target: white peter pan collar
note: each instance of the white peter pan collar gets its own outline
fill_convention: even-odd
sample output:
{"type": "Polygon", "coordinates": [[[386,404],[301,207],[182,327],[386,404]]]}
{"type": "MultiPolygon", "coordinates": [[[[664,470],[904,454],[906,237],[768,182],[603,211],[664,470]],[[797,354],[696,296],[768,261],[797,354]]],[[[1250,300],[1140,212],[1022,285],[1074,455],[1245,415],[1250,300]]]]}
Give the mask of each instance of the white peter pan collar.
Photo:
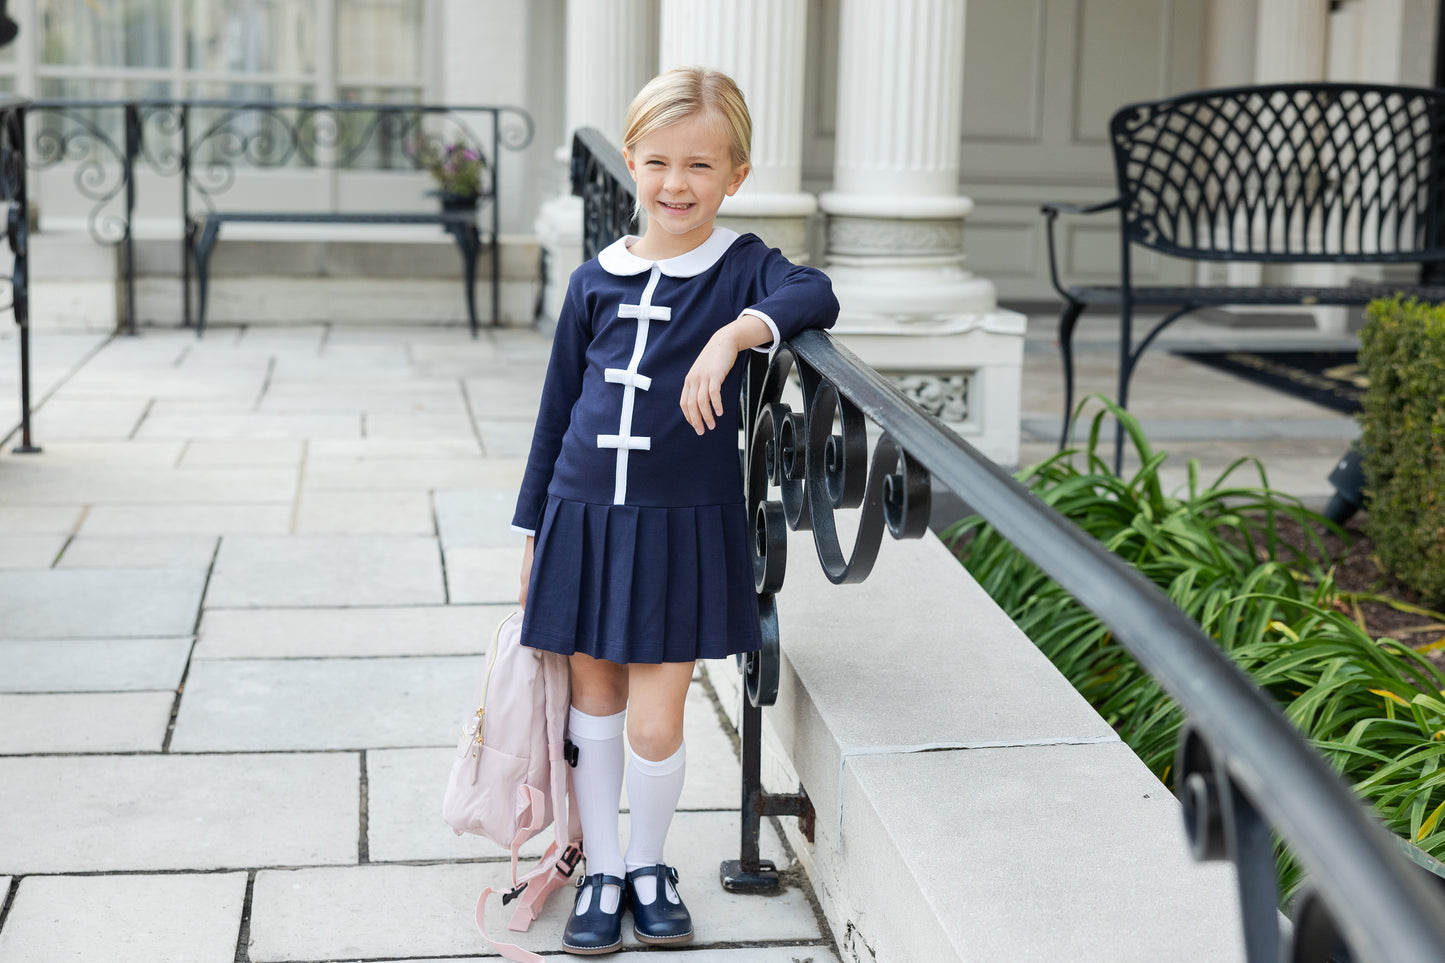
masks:
{"type": "Polygon", "coordinates": [[[639,239],[631,234],[618,239],[598,254],[598,264],[611,275],[630,276],[650,271],[655,264],[662,273],[672,277],[693,277],[711,268],[740,236],[737,232],[716,226],[710,237],[699,246],[681,255],[657,261],[647,260],[632,253],[628,246],[639,239]]]}

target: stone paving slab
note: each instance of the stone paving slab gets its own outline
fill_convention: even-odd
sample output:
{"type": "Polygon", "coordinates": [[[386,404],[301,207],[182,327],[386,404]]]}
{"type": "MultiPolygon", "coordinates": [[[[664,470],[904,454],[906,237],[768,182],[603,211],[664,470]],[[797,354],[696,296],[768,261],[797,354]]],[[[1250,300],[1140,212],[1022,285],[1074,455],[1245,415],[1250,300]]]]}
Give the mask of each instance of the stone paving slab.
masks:
{"type": "Polygon", "coordinates": [[[324,437],[361,437],[361,419],[357,413],[206,413],[182,411],[171,411],[149,415],[137,431],[136,437],[147,439],[274,439],[324,437]]]}
{"type": "Polygon", "coordinates": [[[60,568],[159,567],[208,567],[214,558],[218,543],[215,535],[159,535],[105,536],[83,535],[72,538],[56,564],[60,568]]]}
{"type": "MultiPolygon", "coordinates": [[[[259,872],[256,876],[251,915],[251,959],[256,962],[474,954],[486,948],[472,922],[475,899],[483,886],[501,884],[510,872],[504,863],[414,866],[391,864],[259,872]]],[[[695,919],[697,945],[777,940],[822,939],[810,902],[801,891],[792,887],[767,898],[724,893],[717,881],[718,862],[737,851],[737,814],[679,813],[671,828],[668,858],[679,867],[681,890],[695,919]]],[[[567,889],[555,893],[541,916],[526,934],[508,934],[538,952],[559,952],[562,926],[571,903],[567,889]]],[[[771,826],[763,827],[763,856],[785,863],[785,855],[771,826]]],[[[508,935],[499,897],[488,916],[488,927],[508,935]]],[[[625,945],[637,947],[626,927],[625,945]]]]}
{"type": "Polygon", "coordinates": [[[121,502],[149,504],[262,502],[291,500],[297,485],[296,469],[203,469],[163,471],[151,466],[97,462],[89,465],[67,465],[45,461],[43,457],[27,463],[31,470],[23,472],[7,472],[6,495],[11,504],[53,505],[60,504],[101,504],[121,502]],[[124,492],[124,498],[117,497],[117,492],[124,492]]]}
{"type": "Polygon", "coordinates": [[[167,639],[31,640],[0,641],[0,692],[53,692],[174,690],[180,682],[192,644],[189,637],[167,639]]]}
{"type": "Polygon", "coordinates": [[[0,754],[124,752],[156,752],[162,748],[175,696],[174,692],[128,692],[19,694],[0,694],[0,754]]]}
{"type": "Polygon", "coordinates": [[[175,467],[184,447],[184,442],[171,440],[163,441],[67,440],[60,444],[50,445],[43,439],[38,439],[43,445],[42,457],[15,454],[7,449],[0,450],[0,462],[7,471],[50,474],[62,470],[75,472],[92,471],[101,465],[110,470],[120,467],[141,468],[148,470],[175,467]]]}
{"type": "Polygon", "coordinates": [[[419,439],[369,438],[358,439],[316,439],[308,443],[308,452],[312,463],[340,461],[352,464],[373,460],[398,460],[475,459],[482,453],[475,438],[431,438],[419,439]]]}
{"type": "Polygon", "coordinates": [[[66,534],[51,534],[7,534],[0,541],[0,569],[39,569],[51,567],[69,538],[66,534]]]}
{"type": "Polygon", "coordinates": [[[442,490],[434,493],[437,529],[444,549],[463,547],[508,548],[516,551],[519,565],[523,537],[511,530],[510,525],[517,501],[517,492],[508,490],[442,490]]]}
{"type": "Polygon", "coordinates": [[[457,725],[466,711],[485,659],[473,656],[429,658],[241,660],[196,661],[190,670],[171,745],[175,751],[217,751],[377,748],[455,745],[457,725]]]}
{"type": "Polygon", "coordinates": [[[405,459],[400,458],[364,460],[327,458],[313,453],[303,481],[305,489],[358,490],[415,489],[423,491],[466,488],[518,490],[525,467],[525,458],[467,459],[454,457],[405,459]]]}
{"type": "Polygon", "coordinates": [[[16,639],[188,636],[194,629],[207,574],[204,567],[0,571],[0,611],[5,612],[0,624],[0,638],[16,639]]]}
{"type": "Polygon", "coordinates": [[[488,649],[493,629],[516,605],[490,606],[446,606],[286,609],[211,609],[204,612],[194,658],[199,659],[229,659],[408,655],[412,656],[482,654],[488,649]]]}
{"type": "Polygon", "coordinates": [[[354,753],[272,753],[217,755],[42,756],[0,758],[0,871],[13,874],[206,869],[355,863],[358,852],[360,762],[354,753]]]}
{"type": "Polygon", "coordinates": [[[32,432],[46,444],[77,439],[102,439],[123,440],[131,436],[145,415],[150,399],[136,398],[127,400],[112,398],[85,399],[65,397],[48,399],[38,407],[32,408],[32,432]]]}
{"type": "Polygon", "coordinates": [[[508,548],[458,547],[445,549],[446,573],[449,599],[454,603],[485,603],[516,604],[520,588],[520,575],[523,552],[523,537],[508,529],[513,545],[508,548]]]}
{"type": "Polygon", "coordinates": [[[84,506],[77,505],[57,505],[20,508],[0,506],[0,534],[7,538],[19,534],[69,533],[74,531],[85,512],[84,506]]]}
{"type": "Polygon", "coordinates": [[[0,939],[0,963],[37,963],[53,961],[92,963],[233,963],[247,885],[246,873],[67,877],[30,876],[22,880],[0,939]]]}
{"type": "Polygon", "coordinates": [[[519,384],[516,378],[466,379],[465,386],[474,416],[479,421],[506,420],[525,420],[530,424],[536,418],[540,405],[542,390],[542,379],[538,378],[533,382],[519,384]]]}
{"type": "Polygon", "coordinates": [[[364,419],[367,437],[408,439],[423,438],[462,438],[475,437],[475,430],[469,415],[465,411],[451,412],[412,412],[368,411],[364,419]]]}
{"type": "Polygon", "coordinates": [[[424,491],[399,491],[375,493],[361,492],[307,491],[302,495],[296,515],[295,531],[306,534],[433,534],[435,530],[431,502],[424,491]]]}
{"type": "Polygon", "coordinates": [[[370,412],[465,412],[465,401],[457,381],[425,380],[413,378],[403,382],[359,382],[354,385],[275,384],[269,387],[257,410],[275,412],[308,412],[364,410],[370,412]]]}
{"type": "Polygon", "coordinates": [[[293,508],[289,500],[270,503],[240,503],[141,505],[96,505],[86,515],[80,529],[84,536],[121,535],[129,536],[195,534],[206,535],[239,534],[284,534],[290,530],[293,508]]]}
{"type": "Polygon", "coordinates": [[[495,457],[512,457],[525,458],[530,451],[534,425],[528,421],[503,421],[490,419],[478,422],[477,426],[487,455],[495,457]]]}
{"type": "Polygon", "coordinates": [[[299,464],[306,449],[306,441],[299,439],[192,441],[186,444],[179,466],[183,468],[220,468],[295,467],[299,464]]]}
{"type": "Polygon", "coordinates": [[[431,604],[445,602],[440,555],[435,538],[428,536],[382,535],[329,536],[325,535],[272,536],[266,535],[238,535],[223,538],[206,599],[207,608],[431,604]]]}

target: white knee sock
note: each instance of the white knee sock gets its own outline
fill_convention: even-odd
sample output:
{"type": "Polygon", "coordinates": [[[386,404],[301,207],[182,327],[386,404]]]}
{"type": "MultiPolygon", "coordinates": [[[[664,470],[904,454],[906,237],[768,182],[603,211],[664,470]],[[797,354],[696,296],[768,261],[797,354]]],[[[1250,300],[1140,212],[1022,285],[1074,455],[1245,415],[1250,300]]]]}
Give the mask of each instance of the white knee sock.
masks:
{"type": "MultiPolygon", "coordinates": [[[[625,863],[629,872],[664,862],[664,843],[681,794],[685,775],[686,743],[665,760],[649,761],[630,751],[627,769],[627,785],[630,810],[630,836],[625,863]]],[[[652,875],[636,879],[637,896],[642,903],[649,904],[656,899],[656,879],[652,875]]],[[[667,895],[671,902],[680,902],[670,882],[667,895]]]]}
{"type": "MultiPolygon", "coordinates": [[[[573,793],[581,822],[587,875],[602,873],[622,878],[625,871],[619,840],[618,821],[624,766],[624,743],[625,711],[609,716],[590,716],[574,707],[570,709],[568,736],[578,749],[578,762],[572,773],[573,793]]],[[[622,894],[618,886],[603,887],[601,906],[608,913],[614,912],[622,894]]],[[[579,894],[577,910],[584,913],[590,904],[590,893],[579,894]]]]}

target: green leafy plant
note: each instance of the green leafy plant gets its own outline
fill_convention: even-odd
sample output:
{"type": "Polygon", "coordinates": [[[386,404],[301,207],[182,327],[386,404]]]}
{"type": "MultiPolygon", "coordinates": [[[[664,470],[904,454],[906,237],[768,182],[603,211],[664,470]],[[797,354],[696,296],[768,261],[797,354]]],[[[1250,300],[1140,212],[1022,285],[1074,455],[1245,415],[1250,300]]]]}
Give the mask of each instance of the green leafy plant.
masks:
{"type": "Polygon", "coordinates": [[[1362,430],[1361,446],[1368,508],[1366,530],[1375,543],[1382,567],[1420,593],[1428,604],[1445,606],[1445,307],[1397,298],[1373,302],[1368,309],[1368,322],[1361,332],[1360,361],[1370,379],[1360,418],[1362,430]]]}
{"type": "MultiPolygon", "coordinates": [[[[1295,499],[1269,488],[1262,464],[1242,458],[1206,486],[1191,460],[1183,492],[1169,495],[1159,474],[1168,456],[1151,449],[1136,420],[1106,400],[1082,451],[1061,453],[1018,476],[1043,500],[1143,573],[1218,642],[1223,652],[1256,681],[1395,832],[1437,857],[1445,852],[1445,675],[1407,646],[1389,639],[1374,640],[1350,613],[1352,599],[1337,590],[1331,578],[1328,553],[1316,532],[1332,525],[1295,499]],[[1129,477],[1117,476],[1099,450],[1101,426],[1110,413],[1121,420],[1142,466],[1129,477]],[[1284,520],[1305,536],[1298,546],[1282,537],[1284,520]],[[1232,481],[1247,468],[1257,475],[1257,485],[1232,481]]],[[[1183,715],[1174,702],[1092,615],[980,518],[972,516],[943,534],[974,577],[1167,785],[1183,715]]],[[[1286,859],[1282,873],[1287,892],[1299,876],[1286,859]]]]}

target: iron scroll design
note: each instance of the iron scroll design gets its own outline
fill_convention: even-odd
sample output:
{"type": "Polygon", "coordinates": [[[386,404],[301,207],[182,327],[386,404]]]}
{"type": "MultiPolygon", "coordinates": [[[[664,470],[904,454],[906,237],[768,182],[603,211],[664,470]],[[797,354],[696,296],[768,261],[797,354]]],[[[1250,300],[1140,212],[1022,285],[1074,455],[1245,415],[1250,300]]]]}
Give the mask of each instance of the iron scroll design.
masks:
{"type": "MultiPolygon", "coordinates": [[[[780,658],[775,596],[785,582],[789,531],[809,531],[823,570],[834,583],[859,582],[870,573],[885,529],[895,538],[921,537],[927,528],[932,483],[952,491],[1106,625],[1114,636],[1175,699],[1187,717],[1177,754],[1177,791],[1194,858],[1232,861],[1238,878],[1246,954],[1251,963],[1326,961],[1342,943],[1356,960],[1437,962],[1445,942],[1445,890],[1401,853],[1400,847],[1262,691],[1224,656],[1208,636],[1147,579],[1047,505],[823,331],[809,329],[778,348],[772,359],[751,358],[744,396],[742,470],[754,536],[754,570],[765,644],[745,665],[748,697],[742,711],[743,780],[741,858],[723,863],[724,887],[753,891],[767,889],[770,865],[757,855],[758,821],[767,815],[797,815],[807,836],[812,815],[804,794],[766,794],[759,780],[762,708],[776,697],[780,658]],[[1308,876],[1289,937],[1281,929],[1274,864],[1274,837],[1289,846],[1308,876]],[[835,512],[856,508],[860,512],[857,537],[846,555],[838,540],[835,512]],[[804,401],[797,411],[785,401],[795,374],[804,401]],[[869,456],[867,422],[875,439],[869,456]]],[[[614,183],[598,193],[616,212],[618,195],[630,195],[631,181],[614,176],[621,162],[605,139],[579,134],[574,142],[573,185],[579,193],[611,169],[614,183]],[[614,160],[578,158],[593,150],[611,152],[614,160]]],[[[593,234],[621,218],[587,219],[587,249],[597,251],[617,235],[593,234]]]]}
{"type": "Polygon", "coordinates": [[[575,133],[570,164],[571,192],[583,200],[583,257],[589,259],[594,257],[608,244],[620,236],[637,233],[639,220],[634,208],[635,197],[633,184],[625,163],[615,147],[602,133],[594,128],[582,128],[575,133]]]}

